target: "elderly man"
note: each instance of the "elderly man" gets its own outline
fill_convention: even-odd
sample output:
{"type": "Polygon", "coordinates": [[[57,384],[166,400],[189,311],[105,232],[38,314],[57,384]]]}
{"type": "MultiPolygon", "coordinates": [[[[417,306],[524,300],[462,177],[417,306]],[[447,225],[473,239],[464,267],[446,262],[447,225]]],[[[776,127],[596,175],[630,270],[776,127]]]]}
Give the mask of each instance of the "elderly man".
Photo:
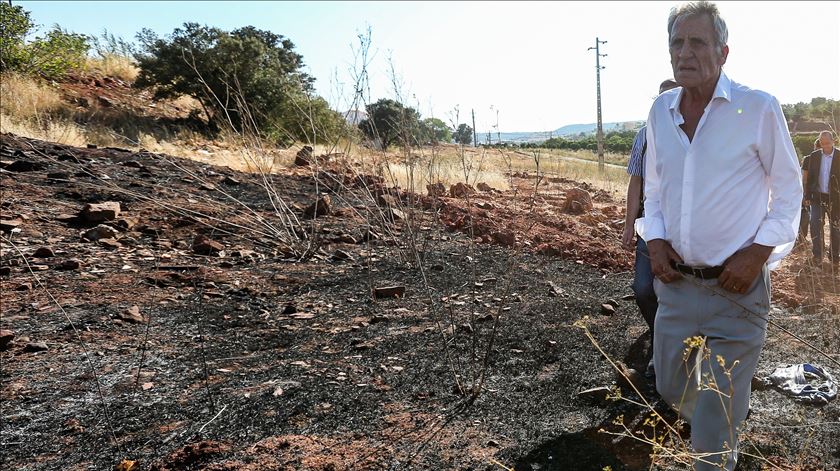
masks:
{"type": "Polygon", "coordinates": [[[681,86],[657,97],[648,118],[644,217],[636,221],[637,232],[647,241],[659,304],[655,323],[654,356],[657,390],[690,424],[696,469],[734,469],[737,456],[737,432],[748,412],[752,378],[765,337],[770,298],[768,265],[773,266],[791,250],[796,237],[802,197],[801,171],[780,105],[772,95],[732,82],[722,70],[729,53],[727,28],[715,5],[705,2],[689,3],[672,10],[668,22],[670,57],[675,80],[681,86]]]}
{"type": "Polygon", "coordinates": [[[824,249],[823,232],[825,216],[827,215],[829,223],[830,259],[835,266],[835,270],[840,261],[840,161],[840,151],[834,145],[834,139],[830,131],[822,131],[819,138],[820,147],[807,157],[803,165],[806,204],[810,202],[810,228],[815,266],[821,267],[824,249]]]}

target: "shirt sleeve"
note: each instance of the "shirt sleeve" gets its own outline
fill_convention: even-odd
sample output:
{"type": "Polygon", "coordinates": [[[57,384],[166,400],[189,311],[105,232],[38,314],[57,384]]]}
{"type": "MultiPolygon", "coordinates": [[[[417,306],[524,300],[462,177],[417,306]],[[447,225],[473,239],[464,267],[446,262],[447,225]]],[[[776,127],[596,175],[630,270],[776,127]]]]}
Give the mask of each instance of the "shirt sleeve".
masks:
{"type": "Polygon", "coordinates": [[[640,237],[647,242],[656,239],[665,239],[665,226],[660,204],[660,175],[656,172],[657,163],[655,140],[655,103],[648,117],[645,139],[648,144],[644,159],[644,217],[636,219],[635,228],[640,237]]]}
{"type": "Polygon", "coordinates": [[[769,209],[754,238],[754,243],[775,247],[768,260],[772,267],[791,250],[797,234],[803,194],[802,177],[797,155],[790,137],[787,124],[778,101],[771,97],[762,115],[759,128],[758,155],[769,181],[770,191],[769,209]]]}
{"type": "Polygon", "coordinates": [[[642,177],[644,171],[643,167],[644,159],[644,152],[646,127],[643,127],[636,135],[631,150],[627,170],[628,175],[642,177]]]}

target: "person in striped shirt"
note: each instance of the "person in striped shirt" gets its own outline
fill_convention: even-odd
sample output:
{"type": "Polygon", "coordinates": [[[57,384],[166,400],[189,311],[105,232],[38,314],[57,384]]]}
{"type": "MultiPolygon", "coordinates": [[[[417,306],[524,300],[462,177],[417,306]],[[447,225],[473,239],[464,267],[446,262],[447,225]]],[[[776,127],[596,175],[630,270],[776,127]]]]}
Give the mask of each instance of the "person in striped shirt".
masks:
{"type": "MultiPolygon", "coordinates": [[[[625,225],[622,237],[622,246],[628,250],[633,250],[635,234],[634,224],[637,217],[641,217],[643,212],[643,200],[644,156],[646,149],[646,128],[644,125],[636,135],[631,151],[627,172],[630,176],[627,192],[627,196],[625,225]]],[[[637,305],[643,318],[648,325],[651,336],[651,346],[653,337],[655,316],[658,306],[658,302],[653,286],[653,276],[647,248],[645,241],[640,237],[635,242],[635,266],[634,279],[632,287],[637,305]]],[[[678,86],[674,80],[668,79],[660,83],[659,94],[678,86]]],[[[649,360],[645,375],[651,379],[655,374],[651,347],[648,353],[649,360]]]]}

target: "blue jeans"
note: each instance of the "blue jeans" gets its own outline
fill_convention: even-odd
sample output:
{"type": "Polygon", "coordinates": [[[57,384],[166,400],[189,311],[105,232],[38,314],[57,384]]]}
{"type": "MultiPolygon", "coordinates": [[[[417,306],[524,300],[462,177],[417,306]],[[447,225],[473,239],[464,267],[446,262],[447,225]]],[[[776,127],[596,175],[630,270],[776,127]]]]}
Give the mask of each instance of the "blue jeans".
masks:
{"type": "Polygon", "coordinates": [[[642,316],[649,327],[652,339],[654,332],[654,321],[658,307],[658,302],[656,294],[653,287],[654,276],[652,272],[649,253],[646,243],[641,237],[637,237],[635,260],[635,273],[632,288],[635,295],[635,299],[642,316]]]}
{"type": "Polygon", "coordinates": [[[825,219],[829,219],[830,260],[835,263],[840,261],[840,218],[836,217],[833,219],[829,213],[828,196],[821,199],[816,198],[810,202],[810,229],[813,246],[812,253],[817,262],[822,262],[824,249],[823,230],[825,219]]]}

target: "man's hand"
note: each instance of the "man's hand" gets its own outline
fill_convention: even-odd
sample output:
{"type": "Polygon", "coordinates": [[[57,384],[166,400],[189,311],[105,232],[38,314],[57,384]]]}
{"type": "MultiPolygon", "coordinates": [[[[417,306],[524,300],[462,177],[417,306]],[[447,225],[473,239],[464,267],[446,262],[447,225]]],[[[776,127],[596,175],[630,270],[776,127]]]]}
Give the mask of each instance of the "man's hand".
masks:
{"type": "Polygon", "coordinates": [[[621,242],[624,249],[629,250],[633,250],[633,242],[635,233],[634,226],[626,224],[623,232],[621,242]]]}
{"type": "Polygon", "coordinates": [[[757,244],[753,244],[750,246],[737,252],[728,258],[723,264],[724,269],[718,280],[719,285],[726,290],[734,293],[743,294],[750,288],[757,277],[761,272],[763,266],[774,248],[757,244]]]}
{"type": "Polygon", "coordinates": [[[672,267],[672,262],[683,263],[682,259],[671,246],[668,242],[663,239],[655,239],[647,242],[651,262],[651,266],[653,274],[664,283],[669,283],[681,279],[682,275],[672,267]]]}

